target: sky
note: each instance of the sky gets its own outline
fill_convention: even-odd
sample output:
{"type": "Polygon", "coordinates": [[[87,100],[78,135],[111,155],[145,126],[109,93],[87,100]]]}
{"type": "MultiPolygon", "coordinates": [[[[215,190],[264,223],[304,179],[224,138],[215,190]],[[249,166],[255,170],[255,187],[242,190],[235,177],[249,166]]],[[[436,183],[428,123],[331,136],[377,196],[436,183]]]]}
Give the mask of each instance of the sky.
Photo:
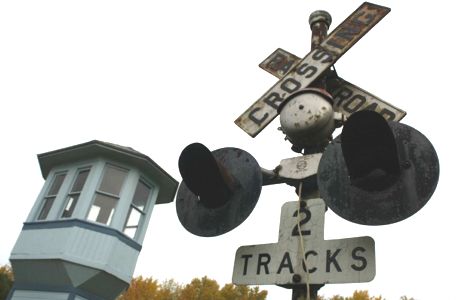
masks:
{"type": "MultiPolygon", "coordinates": [[[[183,148],[192,142],[201,142],[212,150],[227,147],[238,147],[251,153],[262,167],[272,170],[283,159],[297,156],[277,128],[280,122],[277,118],[256,137],[252,138],[234,124],[234,120],[278,80],[257,65],[279,47],[303,58],[310,49],[309,13],[319,9],[326,10],[333,16],[332,30],[360,5],[361,1],[295,0],[243,0],[97,1],[77,1],[0,1],[0,123],[2,142],[0,153],[2,200],[0,204],[0,264],[6,263],[24,222],[44,182],[38,165],[37,154],[97,139],[131,147],[149,156],[180,182],[178,158],[183,148]]],[[[459,43],[455,35],[457,9],[453,2],[443,0],[419,2],[381,0],[375,3],[389,7],[393,10],[335,64],[338,75],[408,112],[402,122],[415,128],[427,136],[436,149],[440,162],[440,179],[433,197],[417,214],[399,223],[383,226],[363,226],[346,221],[328,210],[325,216],[325,239],[371,236],[376,242],[376,277],[372,282],[355,284],[328,284],[318,292],[329,297],[335,294],[350,295],[355,289],[364,289],[390,300],[406,295],[418,300],[449,299],[457,292],[456,270],[459,266],[456,256],[459,203],[454,199],[458,165],[454,140],[458,106],[454,89],[459,43]]],[[[202,238],[188,233],[177,219],[174,203],[155,206],[134,275],[150,276],[161,281],[170,278],[185,284],[193,278],[207,276],[223,284],[231,282],[235,252],[240,245],[277,243],[281,205],[297,199],[294,189],[286,185],[264,186],[256,207],[245,223],[227,234],[212,238],[202,238]]],[[[275,286],[266,285],[270,299],[290,299],[291,291],[275,286]]]]}

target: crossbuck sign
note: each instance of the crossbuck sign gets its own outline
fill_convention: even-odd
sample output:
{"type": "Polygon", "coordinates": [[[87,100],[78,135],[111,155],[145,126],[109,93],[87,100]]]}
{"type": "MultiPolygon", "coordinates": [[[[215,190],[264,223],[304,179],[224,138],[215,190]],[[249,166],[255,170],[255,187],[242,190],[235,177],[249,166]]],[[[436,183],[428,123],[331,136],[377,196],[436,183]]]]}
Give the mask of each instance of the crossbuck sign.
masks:
{"type": "MultiPolygon", "coordinates": [[[[355,112],[363,110],[372,110],[377,112],[390,121],[400,121],[406,114],[406,112],[357,86],[341,78],[335,72],[334,76],[327,76],[327,88],[334,100],[334,110],[340,112],[348,117],[355,112]]],[[[288,51],[278,48],[266,59],[259,65],[261,68],[279,78],[282,78],[297,66],[301,59],[288,51]]]]}
{"type": "Polygon", "coordinates": [[[325,205],[324,200],[316,198],[305,201],[299,207],[297,201],[288,202],[283,205],[281,212],[281,222],[279,232],[279,243],[270,244],[243,246],[238,249],[236,254],[232,280],[234,284],[258,285],[269,284],[285,285],[292,284],[313,284],[336,283],[367,282],[372,280],[375,275],[375,253],[374,240],[370,237],[361,237],[333,240],[324,240],[324,227],[325,205]],[[303,244],[299,241],[303,237],[303,244]]]}
{"type": "Polygon", "coordinates": [[[291,95],[307,87],[334,64],[337,60],[374,26],[391,10],[389,8],[365,2],[345,20],[322,42],[318,48],[314,49],[298,62],[294,69],[293,68],[241,115],[235,122],[238,126],[251,136],[254,137],[270,123],[278,114],[278,109],[283,102],[291,95]]]}

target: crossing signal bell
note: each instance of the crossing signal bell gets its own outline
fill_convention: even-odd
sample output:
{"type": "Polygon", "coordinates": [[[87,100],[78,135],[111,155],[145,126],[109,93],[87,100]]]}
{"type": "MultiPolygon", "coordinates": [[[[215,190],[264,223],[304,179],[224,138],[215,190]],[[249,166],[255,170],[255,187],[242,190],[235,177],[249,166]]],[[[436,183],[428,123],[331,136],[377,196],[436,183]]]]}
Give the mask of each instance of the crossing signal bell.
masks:
{"type": "Polygon", "coordinates": [[[328,143],[332,134],[336,127],[333,108],[332,106],[333,100],[331,95],[323,89],[313,88],[307,88],[290,96],[279,106],[278,110],[280,117],[281,129],[293,146],[292,151],[300,152],[305,148],[314,148],[321,147],[321,150],[328,143]]]}
{"type": "Polygon", "coordinates": [[[418,131],[411,127],[397,122],[387,121],[379,114],[372,111],[364,110],[351,115],[344,125],[341,135],[333,140],[326,148],[319,165],[318,178],[318,183],[321,196],[335,213],[349,221],[366,225],[382,225],[394,223],[409,217],[421,209],[430,198],[435,190],[439,176],[439,162],[434,148],[427,138],[418,131]]]}
{"type": "Polygon", "coordinates": [[[209,237],[223,234],[233,229],[239,225],[250,215],[258,200],[262,185],[262,177],[261,170],[257,162],[249,153],[237,148],[222,148],[212,152],[206,147],[199,143],[193,143],[184,148],[179,158],[179,169],[183,179],[178,189],[176,205],[177,214],[182,225],[190,232],[199,236],[209,237]]]}

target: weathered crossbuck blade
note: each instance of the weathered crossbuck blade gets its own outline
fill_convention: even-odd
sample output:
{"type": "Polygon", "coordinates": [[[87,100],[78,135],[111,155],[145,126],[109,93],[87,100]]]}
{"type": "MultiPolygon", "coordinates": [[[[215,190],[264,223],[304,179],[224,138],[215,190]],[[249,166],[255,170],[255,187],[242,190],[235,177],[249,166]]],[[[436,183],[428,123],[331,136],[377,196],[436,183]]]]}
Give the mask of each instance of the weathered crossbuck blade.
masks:
{"type": "Polygon", "coordinates": [[[325,72],[348,50],[389,12],[389,8],[365,2],[347,18],[316,48],[311,51],[300,61],[296,67],[291,70],[240,116],[235,122],[238,126],[251,136],[254,137],[270,123],[278,114],[278,108],[286,99],[294,93],[306,88],[325,72]]]}
{"type": "MultiPolygon", "coordinates": [[[[399,121],[405,117],[406,112],[387,102],[351,83],[341,78],[335,73],[326,77],[326,82],[327,90],[332,95],[334,102],[334,110],[339,112],[348,117],[355,112],[363,110],[373,110],[384,116],[387,121],[399,121]]],[[[295,55],[285,50],[278,48],[258,66],[264,70],[281,79],[298,65],[301,59],[295,55]]]]}

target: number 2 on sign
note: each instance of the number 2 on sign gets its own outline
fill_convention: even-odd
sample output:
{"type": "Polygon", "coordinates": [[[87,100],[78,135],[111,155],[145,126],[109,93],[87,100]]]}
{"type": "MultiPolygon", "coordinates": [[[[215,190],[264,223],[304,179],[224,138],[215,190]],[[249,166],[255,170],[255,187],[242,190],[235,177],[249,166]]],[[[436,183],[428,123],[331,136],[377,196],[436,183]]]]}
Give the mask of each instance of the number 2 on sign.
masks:
{"type": "MultiPolygon", "coordinates": [[[[300,209],[295,211],[293,215],[293,217],[298,218],[298,214],[303,214],[304,216],[299,223],[300,224],[296,223],[295,224],[292,230],[292,236],[298,236],[300,235],[299,228],[301,229],[301,227],[307,223],[311,218],[311,214],[310,210],[303,206],[301,206],[300,209]]],[[[304,236],[309,235],[311,234],[311,230],[301,230],[301,235],[304,236]]]]}

